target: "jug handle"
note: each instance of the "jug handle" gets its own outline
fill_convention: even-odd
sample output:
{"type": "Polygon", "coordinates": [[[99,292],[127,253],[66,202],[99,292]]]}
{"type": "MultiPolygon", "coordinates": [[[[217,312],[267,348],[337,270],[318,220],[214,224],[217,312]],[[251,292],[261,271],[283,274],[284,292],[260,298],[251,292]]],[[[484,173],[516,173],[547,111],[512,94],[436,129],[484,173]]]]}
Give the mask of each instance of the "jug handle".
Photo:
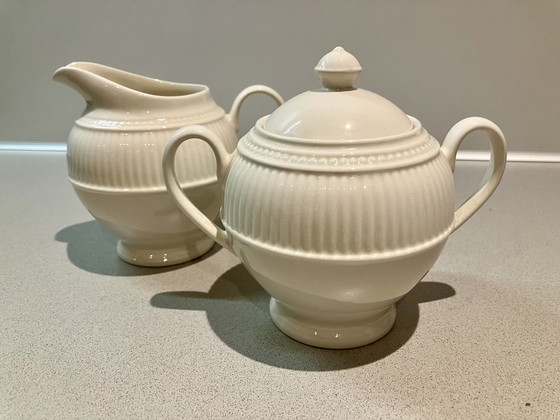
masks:
{"type": "Polygon", "coordinates": [[[504,136],[499,127],[491,121],[480,117],[470,117],[456,123],[450,130],[445,138],[440,149],[450,165],[452,172],[454,172],[457,152],[460,145],[467,135],[476,130],[482,130],[487,134],[491,148],[491,154],[489,166],[477,191],[456,210],[454,215],[453,230],[454,231],[464,224],[489,198],[495,190],[504,174],[507,158],[507,149],[504,136]]]}
{"type": "Polygon", "coordinates": [[[164,151],[162,165],[165,184],[174,201],[182,212],[196,225],[211,238],[220,245],[234,253],[229,236],[227,232],[219,227],[198,209],[184,193],[177,178],[175,163],[175,155],[180,145],[184,142],[190,139],[199,139],[210,145],[216,157],[217,165],[217,175],[219,184],[223,186],[231,162],[236,153],[229,154],[222,142],[214,133],[204,126],[194,125],[177,130],[167,144],[164,151]]]}
{"type": "Polygon", "coordinates": [[[282,97],[273,89],[269,87],[262,85],[254,85],[246,88],[239,93],[235,99],[232,105],[230,112],[226,115],[226,119],[231,123],[236,133],[239,131],[239,115],[241,106],[245,99],[250,96],[256,93],[262,93],[271,96],[275,101],[280,106],[284,101],[282,97]]]}

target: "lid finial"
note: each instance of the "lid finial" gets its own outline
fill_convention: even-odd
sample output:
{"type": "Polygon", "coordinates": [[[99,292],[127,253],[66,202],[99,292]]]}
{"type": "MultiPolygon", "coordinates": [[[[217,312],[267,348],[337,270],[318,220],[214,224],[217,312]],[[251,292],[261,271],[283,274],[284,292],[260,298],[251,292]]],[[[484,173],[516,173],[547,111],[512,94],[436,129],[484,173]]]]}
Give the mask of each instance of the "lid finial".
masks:
{"type": "Polygon", "coordinates": [[[324,56],[315,67],[315,71],[319,76],[324,87],[330,90],[351,90],[355,81],[362,70],[361,66],[355,57],[351,54],[347,52],[341,47],[336,47],[334,50],[324,56]]]}

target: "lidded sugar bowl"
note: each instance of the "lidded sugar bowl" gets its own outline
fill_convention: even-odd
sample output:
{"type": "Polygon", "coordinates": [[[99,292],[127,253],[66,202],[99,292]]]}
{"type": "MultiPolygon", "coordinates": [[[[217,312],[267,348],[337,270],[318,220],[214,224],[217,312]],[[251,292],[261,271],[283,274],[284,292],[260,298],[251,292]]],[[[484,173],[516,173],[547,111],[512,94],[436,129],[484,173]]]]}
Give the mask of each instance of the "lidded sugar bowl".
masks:
{"type": "Polygon", "coordinates": [[[190,126],[176,132],[167,145],[163,160],[164,179],[172,197],[187,216],[214,240],[238,256],[247,269],[271,296],[270,311],[273,321],[286,335],[309,345],[330,348],[352,348],[370,343],[384,336],[392,327],[396,318],[395,303],[415,286],[431,268],[440,254],[448,237],[479,209],[495,190],[504,172],[506,161],[506,144],[501,130],[491,121],[476,116],[462,120],[450,130],[441,147],[415,118],[408,116],[390,101],[374,93],[353,87],[361,68],[354,56],[338,47],[321,59],[315,70],[322,82],[322,88],[303,93],[287,101],[270,115],[259,119],[253,129],[241,139],[235,152],[230,155],[211,131],[201,126],[190,126]],[[201,139],[211,146],[217,157],[218,177],[225,191],[221,217],[225,231],[203,215],[182,192],[177,182],[174,159],[178,146],[188,139],[201,139]],[[453,175],[457,150],[465,137],[474,130],[483,130],[488,136],[492,151],[490,165],[479,190],[456,210],[455,205],[453,175]]]}

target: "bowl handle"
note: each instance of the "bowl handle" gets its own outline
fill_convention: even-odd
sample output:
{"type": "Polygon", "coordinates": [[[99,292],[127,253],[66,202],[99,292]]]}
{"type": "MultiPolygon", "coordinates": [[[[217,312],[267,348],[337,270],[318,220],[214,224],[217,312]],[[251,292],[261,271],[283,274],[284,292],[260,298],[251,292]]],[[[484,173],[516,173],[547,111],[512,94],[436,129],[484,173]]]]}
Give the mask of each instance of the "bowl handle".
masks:
{"type": "Polygon", "coordinates": [[[232,160],[236,152],[229,154],[217,135],[207,128],[199,125],[194,125],[182,128],[175,132],[168,142],[164,151],[162,166],[165,184],[174,201],[182,212],[196,225],[211,238],[219,244],[233,253],[233,250],[230,239],[226,231],[220,228],[193,204],[183,191],[177,177],[175,163],[175,155],[180,145],[184,142],[190,139],[199,139],[210,145],[216,157],[217,165],[217,174],[218,182],[223,186],[232,160]]]}
{"type": "Polygon", "coordinates": [[[489,166],[481,183],[478,190],[455,211],[454,218],[453,232],[457,229],[464,223],[485,203],[495,190],[499,183],[503,175],[505,169],[507,157],[507,150],[504,135],[498,126],[491,121],[480,117],[471,117],[460,121],[451,128],[444,140],[441,149],[442,152],[450,164],[452,172],[454,172],[457,152],[460,145],[467,135],[476,130],[483,130],[488,136],[491,148],[491,154],[489,166]]]}

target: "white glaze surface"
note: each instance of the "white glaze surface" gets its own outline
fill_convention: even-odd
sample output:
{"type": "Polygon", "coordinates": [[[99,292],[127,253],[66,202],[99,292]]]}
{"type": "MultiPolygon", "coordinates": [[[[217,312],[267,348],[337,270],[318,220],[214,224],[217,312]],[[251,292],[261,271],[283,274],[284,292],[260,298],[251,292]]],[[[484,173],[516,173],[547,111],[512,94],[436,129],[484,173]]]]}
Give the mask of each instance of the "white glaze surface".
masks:
{"type": "Polygon", "coordinates": [[[378,107],[379,97],[373,94],[351,106],[322,108],[333,95],[351,99],[356,91],[346,76],[356,74],[356,59],[339,47],[322,58],[317,68],[326,89],[309,100],[300,101],[308,92],[288,101],[269,116],[263,117],[241,141],[235,153],[229,153],[216,135],[205,127],[194,125],[175,132],[163,154],[163,175],[168,190],[180,209],[201,229],[222,246],[236,254],[255,278],[272,295],[271,316],[284,332],[310,345],[331,348],[351,348],[366,344],[364,337],[374,340],[383,336],[391,323],[377,312],[390,314],[394,303],[419,282],[435,262],[448,236],[476,212],[495,190],[505,170],[507,148],[501,130],[491,121],[477,117],[466,118],[453,126],[441,147],[421,126],[419,121],[410,117],[386,100],[378,107]],[[175,165],[176,153],[184,142],[195,139],[205,140],[212,148],[217,158],[218,181],[223,184],[225,193],[221,216],[225,230],[215,225],[182,191],[175,165]],[[454,209],[453,171],[458,148],[467,135],[480,129],[488,135],[493,157],[479,189],[458,210],[454,209]],[[361,113],[370,104],[379,109],[380,120],[361,113]],[[346,122],[359,114],[360,129],[346,122]],[[334,125],[318,124],[319,120],[331,120],[334,125]],[[296,137],[299,127],[303,127],[302,137],[296,137]],[[340,132],[347,129],[349,136],[341,136],[340,132]],[[402,127],[394,123],[406,119],[402,127]],[[292,125],[294,115],[300,122],[292,125]],[[290,130],[282,130],[285,121],[290,130]]]}
{"type": "Polygon", "coordinates": [[[386,99],[374,93],[359,89],[348,91],[326,91],[319,89],[303,93],[291,99],[271,114],[265,125],[266,130],[272,133],[296,138],[337,140],[352,139],[367,139],[401,134],[413,128],[405,113],[386,99]]]}
{"type": "Polygon", "coordinates": [[[375,93],[354,87],[354,83],[362,69],[356,58],[340,46],[324,56],[314,68],[324,88],[304,92],[289,100],[270,115],[263,124],[264,128],[272,134],[303,139],[328,140],[369,139],[403,134],[412,129],[413,125],[404,112],[387,99],[375,93]]]}
{"type": "MultiPolygon", "coordinates": [[[[235,149],[237,141],[237,121],[241,104],[247,96],[260,91],[271,96],[279,103],[283,100],[272,89],[262,86],[252,86],[239,93],[229,115],[213,101],[208,87],[202,85],[174,83],[153,79],[94,63],[78,62],[58,69],[52,77],[76,90],[86,99],[87,107],[70,132],[68,140],[67,155],[69,179],[87,209],[121,238],[117,248],[118,254],[129,263],[147,266],[165,266],[184,262],[198,257],[208,251],[212,245],[190,221],[181,214],[167,196],[161,172],[161,159],[166,142],[177,129],[188,124],[202,124],[216,134],[225,148],[231,152],[235,149]]],[[[195,140],[179,150],[177,158],[177,170],[182,189],[198,201],[204,214],[212,220],[216,217],[223,199],[216,185],[216,162],[211,150],[203,141],[195,140]]]]}
{"type": "Polygon", "coordinates": [[[229,230],[255,243],[295,255],[309,255],[332,259],[366,260],[398,257],[419,251],[445,239],[451,230],[454,208],[454,192],[451,171],[445,157],[439,153],[439,144],[416,122],[417,128],[413,134],[385,141],[341,142],[335,145],[317,141],[287,139],[281,141],[263,130],[253,130],[240,141],[237,154],[229,172],[226,183],[222,219],[229,230]]]}

